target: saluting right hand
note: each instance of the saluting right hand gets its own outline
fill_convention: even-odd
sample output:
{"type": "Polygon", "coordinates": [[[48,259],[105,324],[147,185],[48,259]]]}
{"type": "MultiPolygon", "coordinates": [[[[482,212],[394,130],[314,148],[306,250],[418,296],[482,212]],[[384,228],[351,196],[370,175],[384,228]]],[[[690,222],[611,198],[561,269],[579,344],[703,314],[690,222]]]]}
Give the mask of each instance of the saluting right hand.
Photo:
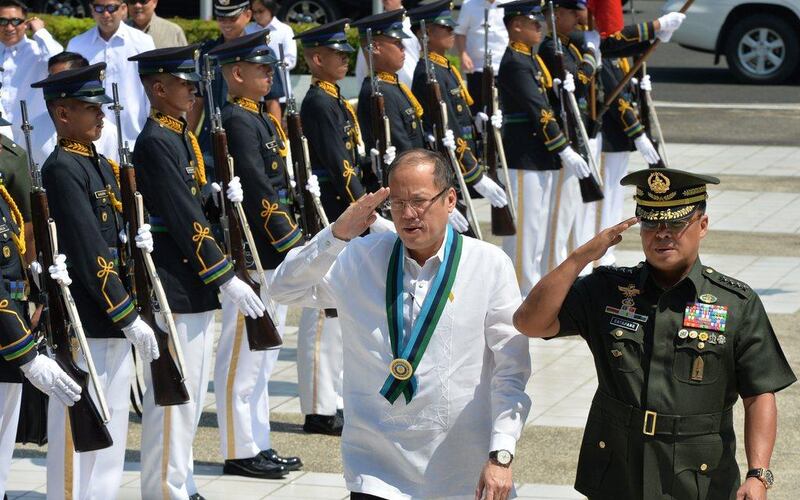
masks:
{"type": "Polygon", "coordinates": [[[386,200],[389,195],[389,189],[385,187],[372,193],[366,194],[347,208],[332,225],[331,229],[334,237],[340,240],[348,241],[360,235],[376,221],[378,214],[374,211],[386,200]]]}
{"type": "Polygon", "coordinates": [[[616,225],[603,230],[593,238],[582,246],[575,250],[575,254],[579,256],[584,265],[590,263],[603,257],[609,248],[616,245],[622,241],[622,233],[632,226],[638,223],[638,217],[632,217],[616,225]]]}

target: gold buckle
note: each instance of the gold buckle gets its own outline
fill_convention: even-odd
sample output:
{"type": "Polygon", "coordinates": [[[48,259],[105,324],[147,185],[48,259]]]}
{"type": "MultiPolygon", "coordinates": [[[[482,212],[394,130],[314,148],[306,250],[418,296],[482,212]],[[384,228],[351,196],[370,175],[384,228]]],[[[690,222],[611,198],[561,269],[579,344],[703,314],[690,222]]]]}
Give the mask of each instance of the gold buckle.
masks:
{"type": "Polygon", "coordinates": [[[654,436],[656,429],[657,413],[653,411],[645,411],[644,418],[643,430],[643,434],[650,436],[654,436]],[[648,427],[648,419],[652,417],[652,422],[648,427]]]}

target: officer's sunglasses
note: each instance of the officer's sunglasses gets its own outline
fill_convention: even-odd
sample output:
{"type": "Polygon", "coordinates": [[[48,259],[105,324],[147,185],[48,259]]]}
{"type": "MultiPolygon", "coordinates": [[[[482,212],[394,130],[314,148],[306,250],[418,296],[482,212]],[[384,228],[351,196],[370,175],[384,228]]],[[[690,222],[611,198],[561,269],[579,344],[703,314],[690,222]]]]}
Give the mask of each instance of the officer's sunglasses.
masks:
{"type": "Polygon", "coordinates": [[[682,220],[668,221],[650,221],[640,220],[640,226],[642,231],[650,232],[659,231],[662,227],[669,232],[675,234],[681,233],[688,228],[688,226],[700,219],[692,215],[691,217],[682,220]]]}
{"type": "Polygon", "coordinates": [[[0,18],[0,26],[4,27],[10,24],[15,27],[17,27],[26,21],[24,20],[26,19],[18,18],[0,18]]]}
{"type": "Polygon", "coordinates": [[[116,12],[121,8],[123,4],[109,4],[105,5],[97,4],[92,4],[92,8],[94,12],[98,14],[102,14],[105,12],[112,14],[116,12]]]}

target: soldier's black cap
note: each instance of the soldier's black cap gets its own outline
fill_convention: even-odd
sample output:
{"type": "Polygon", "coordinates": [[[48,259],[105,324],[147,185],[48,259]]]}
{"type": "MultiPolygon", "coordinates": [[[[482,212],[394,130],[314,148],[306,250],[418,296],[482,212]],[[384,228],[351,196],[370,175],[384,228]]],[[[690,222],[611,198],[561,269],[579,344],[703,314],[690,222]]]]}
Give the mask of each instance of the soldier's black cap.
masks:
{"type": "Polygon", "coordinates": [[[131,57],[127,60],[137,62],[139,75],[168,74],[189,81],[201,81],[201,76],[198,72],[197,62],[200,54],[199,43],[188,46],[156,49],[144,52],[131,57]]]}
{"type": "Polygon", "coordinates": [[[504,9],[504,19],[522,16],[545,23],[545,18],[542,9],[541,0],[518,0],[500,5],[500,7],[504,9]]]}
{"type": "Polygon", "coordinates": [[[411,38],[403,31],[403,22],[405,11],[403,8],[390,11],[366,17],[359,20],[352,24],[352,26],[358,28],[359,34],[362,38],[366,38],[367,29],[371,29],[372,37],[381,35],[397,39],[411,38]]]}
{"type": "Polygon", "coordinates": [[[230,64],[243,61],[261,64],[273,64],[279,62],[268,45],[270,39],[269,30],[265,29],[252,34],[234,39],[219,45],[210,51],[209,56],[215,57],[220,65],[230,64]]]}
{"type": "Polygon", "coordinates": [[[651,168],[630,173],[620,180],[620,184],[624,186],[631,185],[636,186],[636,193],[634,197],[636,204],[636,216],[643,220],[650,221],[663,221],[683,219],[691,215],[700,203],[704,202],[708,198],[707,184],[719,184],[719,179],[712,176],[697,174],[670,168],[651,168]]]}
{"type": "Polygon", "coordinates": [[[54,74],[43,80],[33,83],[30,87],[42,89],[46,101],[70,98],[92,103],[103,104],[114,102],[105,92],[104,83],[106,63],[101,62],[89,66],[67,70],[54,74]]]}
{"type": "Polygon", "coordinates": [[[345,32],[349,27],[350,18],[345,18],[316,27],[298,34],[293,39],[300,40],[304,48],[326,47],[343,52],[352,52],[355,50],[348,42],[345,32]]]}
{"type": "Polygon", "coordinates": [[[436,24],[452,28],[455,28],[456,24],[452,16],[452,4],[451,0],[440,0],[429,4],[423,5],[409,11],[407,14],[411,21],[412,25],[418,25],[423,19],[427,25],[432,24],[436,24]]]}
{"type": "Polygon", "coordinates": [[[214,0],[213,4],[214,16],[217,17],[233,17],[237,16],[250,6],[250,0],[214,0]]]}
{"type": "Polygon", "coordinates": [[[586,10],[587,6],[586,2],[581,0],[553,0],[553,7],[559,7],[571,10],[586,10]]]}

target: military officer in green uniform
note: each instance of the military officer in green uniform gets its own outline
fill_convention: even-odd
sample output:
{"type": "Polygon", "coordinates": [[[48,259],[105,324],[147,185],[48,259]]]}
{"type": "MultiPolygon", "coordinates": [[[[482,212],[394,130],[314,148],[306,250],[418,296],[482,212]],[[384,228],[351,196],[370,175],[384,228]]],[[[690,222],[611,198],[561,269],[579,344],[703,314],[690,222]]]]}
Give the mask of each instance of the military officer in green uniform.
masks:
{"type": "Polygon", "coordinates": [[[774,393],[797,381],[783,353],[758,294],[742,282],[725,275],[699,260],[699,246],[708,229],[709,219],[705,213],[706,185],[720,183],[717,178],[664,168],[641,170],[623,177],[622,185],[636,185],[636,216],[603,231],[578,249],[536,285],[515,314],[515,326],[527,336],[548,338],[580,334],[590,346],[595,362],[599,385],[591,407],[581,447],[575,488],[592,499],[728,499],[739,498],[766,498],[765,489],[772,485],[772,474],[768,469],[776,434],[777,411],[774,393]],[[590,275],[577,280],[580,270],[620,241],[622,232],[639,222],[645,261],[634,267],[599,267],[590,275]],[[749,470],[742,486],[736,460],[732,408],[739,397],[743,398],[745,419],[745,448],[749,470]]]}

